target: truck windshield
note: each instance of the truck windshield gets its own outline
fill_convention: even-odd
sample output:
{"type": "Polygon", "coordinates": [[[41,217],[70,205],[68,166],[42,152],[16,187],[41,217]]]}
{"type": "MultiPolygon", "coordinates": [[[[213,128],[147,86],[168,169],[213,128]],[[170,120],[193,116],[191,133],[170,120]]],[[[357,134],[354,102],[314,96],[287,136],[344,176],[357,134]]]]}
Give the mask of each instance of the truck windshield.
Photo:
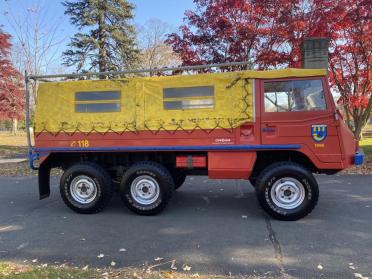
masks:
{"type": "Polygon", "coordinates": [[[279,112],[302,111],[317,111],[326,109],[326,105],[324,96],[324,92],[321,80],[317,79],[318,80],[301,80],[281,81],[265,82],[264,85],[265,112],[279,112]]]}

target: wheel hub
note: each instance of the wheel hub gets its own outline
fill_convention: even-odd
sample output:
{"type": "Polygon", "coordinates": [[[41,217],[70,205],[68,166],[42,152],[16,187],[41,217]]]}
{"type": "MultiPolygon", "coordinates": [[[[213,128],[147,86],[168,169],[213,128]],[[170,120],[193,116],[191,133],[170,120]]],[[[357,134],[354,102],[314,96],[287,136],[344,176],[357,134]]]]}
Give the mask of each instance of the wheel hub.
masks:
{"type": "Polygon", "coordinates": [[[92,178],[89,177],[84,175],[81,175],[74,178],[71,183],[70,192],[73,199],[78,202],[83,204],[87,204],[91,202],[96,198],[97,194],[97,186],[95,182],[92,178]]]}
{"type": "Polygon", "coordinates": [[[146,175],[142,175],[134,179],[131,185],[131,194],[134,200],[139,203],[144,205],[148,205],[151,204],[157,200],[160,194],[160,188],[158,183],[153,177],[146,175]]]}
{"type": "Polygon", "coordinates": [[[276,181],[272,187],[270,192],[271,198],[275,205],[282,208],[287,209],[293,209],[301,205],[305,198],[305,189],[301,182],[296,179],[290,177],[286,177],[280,179],[276,181]]]}

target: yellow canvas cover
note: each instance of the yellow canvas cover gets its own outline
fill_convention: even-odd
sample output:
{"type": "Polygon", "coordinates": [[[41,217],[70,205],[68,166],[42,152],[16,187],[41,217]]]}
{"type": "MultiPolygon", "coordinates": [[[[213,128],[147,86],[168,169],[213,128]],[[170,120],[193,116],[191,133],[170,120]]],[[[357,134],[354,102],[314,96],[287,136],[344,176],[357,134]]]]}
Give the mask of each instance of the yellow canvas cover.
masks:
{"type": "Polygon", "coordinates": [[[247,121],[254,121],[253,108],[253,79],[258,78],[268,79],[275,78],[315,76],[326,76],[326,70],[285,69],[272,71],[249,71],[207,74],[151,77],[140,77],[120,79],[49,82],[40,84],[38,91],[35,118],[35,129],[36,133],[45,132],[55,133],[64,132],[70,133],[77,132],[97,132],[101,133],[149,130],[154,131],[165,130],[170,131],[183,130],[204,129],[208,130],[217,128],[232,129],[247,121]],[[77,92],[114,92],[120,92],[120,100],[113,101],[118,103],[118,111],[110,112],[77,112],[78,105],[91,104],[114,103],[112,100],[77,100],[77,92]],[[166,96],[166,90],[183,89],[189,90],[191,88],[213,88],[213,94],[206,97],[187,95],[189,96],[166,96]],[[166,109],[164,104],[168,102],[174,104],[192,104],[192,108],[180,108],[166,109]],[[202,105],[198,106],[203,100],[208,106],[202,105]]]}

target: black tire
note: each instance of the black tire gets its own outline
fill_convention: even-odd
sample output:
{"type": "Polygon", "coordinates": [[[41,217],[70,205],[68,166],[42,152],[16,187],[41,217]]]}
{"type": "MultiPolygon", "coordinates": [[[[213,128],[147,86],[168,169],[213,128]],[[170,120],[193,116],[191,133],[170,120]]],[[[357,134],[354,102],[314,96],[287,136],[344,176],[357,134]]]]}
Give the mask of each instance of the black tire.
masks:
{"type": "MultiPolygon", "coordinates": [[[[125,205],[132,211],[140,215],[145,215],[147,216],[154,215],[160,212],[165,208],[172,196],[175,189],[174,181],[172,175],[165,167],[158,163],[145,161],[147,162],[139,162],[130,167],[125,173],[121,181],[120,190],[121,197],[125,205]],[[141,197],[137,196],[135,197],[131,189],[133,184],[137,178],[139,180],[137,185],[146,185],[141,189],[142,193],[146,193],[151,192],[146,182],[155,183],[158,195],[154,195],[153,200],[141,202],[141,197]],[[142,184],[142,178],[145,184],[142,184]],[[147,186],[147,192],[144,190],[147,186]]],[[[134,190],[137,187],[133,186],[134,190]]]]}
{"type": "Polygon", "coordinates": [[[176,170],[172,171],[172,176],[174,181],[175,187],[176,190],[180,188],[184,183],[186,179],[186,174],[183,172],[179,170],[176,170]]]}
{"type": "Polygon", "coordinates": [[[271,165],[264,169],[258,177],[256,183],[256,195],[261,206],[269,215],[279,220],[292,221],[297,220],[306,216],[313,210],[317,203],[319,195],[318,185],[313,175],[306,169],[299,164],[288,162],[279,162],[271,165]],[[288,205],[280,201],[286,199],[290,199],[293,197],[293,205],[288,205]],[[294,185],[302,190],[298,191],[285,189],[290,185],[294,185]],[[296,195],[292,195],[295,193],[302,193],[297,196],[303,196],[303,201],[301,198],[295,199],[296,195]],[[296,206],[293,208],[288,208],[288,206],[296,206]],[[282,205],[284,206],[278,206],[278,203],[282,205]],[[273,190],[277,188],[277,192],[273,190]],[[279,196],[279,203],[277,196],[279,196]]]}
{"type": "Polygon", "coordinates": [[[60,181],[60,193],[66,205],[71,209],[76,212],[84,214],[91,214],[100,212],[105,208],[110,201],[113,194],[113,189],[110,176],[103,168],[96,164],[88,162],[78,163],[68,168],[63,174],[60,181]],[[95,185],[96,193],[95,197],[88,203],[81,202],[73,195],[74,189],[73,191],[74,185],[78,184],[80,178],[80,184],[84,186],[85,180],[88,185],[95,185]]]}

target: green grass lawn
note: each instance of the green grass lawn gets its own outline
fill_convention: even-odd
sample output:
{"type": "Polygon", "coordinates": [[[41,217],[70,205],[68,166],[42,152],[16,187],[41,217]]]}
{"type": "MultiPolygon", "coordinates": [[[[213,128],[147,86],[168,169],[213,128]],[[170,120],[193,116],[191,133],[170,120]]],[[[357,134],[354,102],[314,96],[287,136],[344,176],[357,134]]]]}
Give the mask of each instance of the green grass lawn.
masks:
{"type": "Polygon", "coordinates": [[[23,147],[27,146],[27,138],[26,133],[21,132],[16,135],[14,135],[8,132],[0,132],[0,145],[8,146],[12,146],[23,147]]]}
{"type": "Polygon", "coordinates": [[[372,138],[367,138],[362,140],[361,140],[359,144],[360,144],[360,146],[364,151],[366,155],[366,156],[371,157],[372,157],[372,138]]]}
{"type": "Polygon", "coordinates": [[[10,158],[16,155],[23,154],[27,154],[27,148],[25,147],[16,146],[4,145],[0,145],[0,158],[3,157],[8,157],[10,158]]]}
{"type": "MultiPolygon", "coordinates": [[[[49,266],[22,265],[6,262],[0,262],[0,278],[9,279],[63,279],[67,278],[84,279],[104,278],[111,279],[117,278],[118,279],[187,279],[191,278],[206,279],[241,279],[241,276],[208,275],[200,274],[189,271],[182,271],[182,269],[176,272],[172,270],[157,271],[150,268],[144,268],[106,269],[102,269],[78,268],[67,267],[49,266]]],[[[277,277],[252,275],[253,276],[243,276],[247,279],[282,279],[282,276],[277,277]]]]}
{"type": "Polygon", "coordinates": [[[100,276],[99,272],[88,270],[84,271],[80,269],[65,268],[53,267],[42,267],[24,266],[7,263],[0,263],[0,278],[19,279],[36,279],[43,278],[54,279],[61,278],[59,279],[68,278],[84,279],[87,278],[99,278],[100,276]]]}
{"type": "Polygon", "coordinates": [[[17,135],[12,135],[11,133],[5,132],[0,132],[0,157],[11,157],[14,155],[23,154],[27,154],[27,149],[26,134],[24,133],[20,133],[17,135]]]}

